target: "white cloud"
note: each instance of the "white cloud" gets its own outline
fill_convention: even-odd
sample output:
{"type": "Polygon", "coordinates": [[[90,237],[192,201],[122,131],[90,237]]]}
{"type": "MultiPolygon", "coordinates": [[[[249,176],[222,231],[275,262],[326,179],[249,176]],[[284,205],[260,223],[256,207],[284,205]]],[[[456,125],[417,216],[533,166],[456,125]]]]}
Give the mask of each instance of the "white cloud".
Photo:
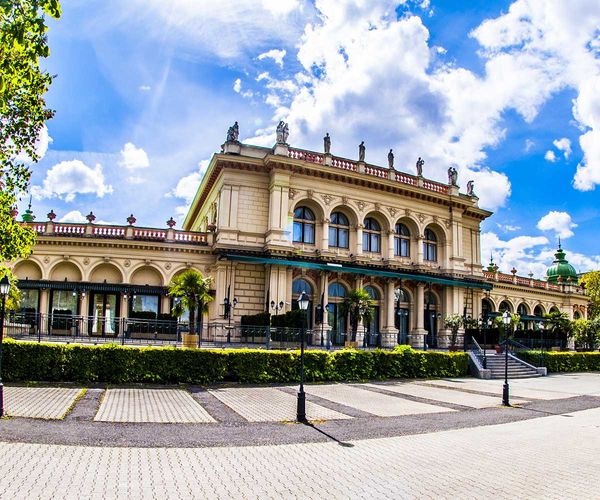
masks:
{"type": "Polygon", "coordinates": [[[537,228],[544,231],[554,231],[556,235],[562,238],[568,238],[574,235],[572,229],[576,228],[577,224],[573,223],[570,215],[566,212],[550,211],[539,220],[537,224],[537,228]]]}
{"type": "Polygon", "coordinates": [[[88,222],[84,215],[78,210],[72,210],[67,213],[62,217],[59,220],[59,222],[84,223],[88,222]]]}
{"type": "Polygon", "coordinates": [[[240,93],[241,91],[241,80],[242,79],[238,78],[234,81],[233,89],[236,93],[240,93]]]}
{"type": "Polygon", "coordinates": [[[137,148],[133,143],[129,142],[124,145],[124,146],[120,153],[121,157],[119,165],[127,169],[131,170],[149,167],[150,163],[147,155],[143,148],[137,148]]]}
{"type": "Polygon", "coordinates": [[[564,137],[560,139],[558,139],[553,141],[553,145],[560,151],[563,153],[565,159],[568,159],[572,153],[571,142],[568,138],[564,137]]]}
{"type": "Polygon", "coordinates": [[[289,14],[300,6],[300,2],[297,0],[262,0],[262,5],[264,9],[270,12],[276,16],[284,16],[289,14]]]}
{"type": "Polygon", "coordinates": [[[557,160],[556,154],[551,150],[547,150],[544,156],[544,158],[545,160],[551,162],[556,162],[557,160]]]}
{"type": "Polygon", "coordinates": [[[41,186],[32,186],[31,193],[37,199],[50,198],[55,197],[70,202],[74,200],[77,194],[94,194],[100,198],[113,192],[112,186],[106,184],[101,165],[97,164],[93,169],[79,160],[72,160],[70,161],[63,161],[55,165],[46,172],[46,176],[41,186]]]}
{"type": "Polygon", "coordinates": [[[181,218],[186,214],[194,198],[209,164],[210,160],[206,159],[201,161],[198,165],[198,170],[180,179],[175,187],[164,196],[184,199],[185,205],[176,207],[176,214],[181,218]]]}
{"type": "Polygon", "coordinates": [[[146,92],[151,90],[151,86],[147,85],[140,85],[139,88],[140,91],[142,91],[146,92]]]}
{"type": "Polygon", "coordinates": [[[529,152],[535,145],[535,141],[534,141],[530,139],[526,139],[525,144],[525,152],[529,152]]]}
{"type": "MultiPolygon", "coordinates": [[[[35,142],[34,149],[38,157],[38,161],[42,160],[45,156],[49,146],[54,140],[49,136],[48,129],[46,125],[42,125],[41,129],[35,142]]],[[[20,152],[15,158],[16,161],[26,163],[31,163],[32,161],[31,157],[24,152],[20,152]]]]}
{"type": "Polygon", "coordinates": [[[260,54],[258,57],[259,60],[263,60],[269,58],[273,60],[282,69],[284,64],[283,59],[286,54],[286,50],[273,49],[266,52],[260,54]]]}
{"type": "Polygon", "coordinates": [[[521,229],[521,227],[519,226],[512,225],[508,224],[504,224],[496,223],[497,227],[506,232],[513,232],[521,229]]]}
{"type": "Polygon", "coordinates": [[[513,267],[517,269],[519,275],[527,275],[530,271],[538,278],[543,277],[547,268],[551,262],[547,255],[541,253],[550,249],[544,248],[538,251],[538,247],[549,244],[548,238],[541,236],[537,237],[529,236],[519,236],[506,240],[502,240],[494,232],[484,232],[481,236],[481,240],[482,256],[485,261],[489,256],[493,256],[494,261],[499,267],[500,272],[508,273],[513,267]]]}

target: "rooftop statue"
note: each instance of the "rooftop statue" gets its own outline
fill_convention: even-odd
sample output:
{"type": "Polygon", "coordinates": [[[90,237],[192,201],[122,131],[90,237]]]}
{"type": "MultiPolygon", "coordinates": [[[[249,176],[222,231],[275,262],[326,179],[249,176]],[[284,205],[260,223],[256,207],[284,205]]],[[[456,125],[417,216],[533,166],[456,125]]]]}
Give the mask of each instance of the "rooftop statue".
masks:
{"type": "Polygon", "coordinates": [[[453,167],[451,165],[448,170],[448,184],[452,186],[457,186],[457,180],[458,174],[457,170],[453,167]]]}
{"type": "Polygon", "coordinates": [[[324,150],[325,154],[330,154],[331,143],[331,139],[328,132],[323,139],[324,141],[324,150]]]}
{"type": "Polygon", "coordinates": [[[362,142],[359,145],[359,161],[364,162],[365,160],[365,153],[366,147],[365,149],[364,141],[360,141],[362,142]]]}
{"type": "Polygon", "coordinates": [[[394,169],[394,156],[393,151],[391,148],[388,154],[388,163],[389,169],[394,169]]]}
{"type": "Polygon", "coordinates": [[[229,128],[227,134],[227,142],[237,142],[239,137],[239,128],[238,123],[239,122],[235,121],[234,125],[230,127],[229,128]]]}
{"type": "Polygon", "coordinates": [[[424,160],[420,157],[418,157],[418,159],[416,163],[416,166],[417,176],[422,177],[423,175],[423,170],[424,160]]]}
{"type": "Polygon", "coordinates": [[[470,196],[475,196],[474,189],[474,182],[473,180],[469,180],[467,184],[467,195],[470,196]]]}
{"type": "Polygon", "coordinates": [[[283,121],[280,121],[276,129],[277,139],[277,143],[280,144],[287,144],[287,140],[289,135],[289,131],[288,124],[283,121]]]}

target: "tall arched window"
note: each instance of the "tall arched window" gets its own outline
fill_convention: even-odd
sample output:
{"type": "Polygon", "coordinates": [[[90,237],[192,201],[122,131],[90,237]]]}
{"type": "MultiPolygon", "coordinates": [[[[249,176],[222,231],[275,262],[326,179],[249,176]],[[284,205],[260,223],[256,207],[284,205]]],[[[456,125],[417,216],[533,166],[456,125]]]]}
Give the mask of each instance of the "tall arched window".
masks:
{"type": "Polygon", "coordinates": [[[311,284],[307,280],[300,278],[293,280],[292,287],[292,294],[295,299],[303,292],[309,297],[312,297],[313,291],[311,284]]]}
{"type": "Polygon", "coordinates": [[[543,317],[545,313],[544,309],[541,305],[537,305],[534,309],[534,315],[538,317],[538,318],[542,318],[543,317]]]}
{"type": "Polygon", "coordinates": [[[405,225],[401,223],[397,223],[395,226],[394,249],[394,256],[409,257],[410,255],[410,231],[405,225]]]}
{"type": "Polygon", "coordinates": [[[331,215],[331,220],[329,228],[329,247],[345,248],[349,248],[349,222],[347,217],[342,212],[333,212],[331,215]]]}
{"type": "Polygon", "coordinates": [[[437,261],[437,238],[434,232],[430,229],[425,229],[423,247],[424,260],[433,262],[437,261]]]}
{"type": "Polygon", "coordinates": [[[363,288],[369,295],[371,299],[375,300],[379,300],[379,294],[377,290],[373,287],[371,286],[367,286],[363,288]]]}
{"type": "Polygon", "coordinates": [[[369,252],[380,253],[381,229],[379,223],[375,219],[371,218],[364,219],[363,240],[363,252],[369,252]]]}
{"type": "Polygon", "coordinates": [[[528,311],[526,305],[522,303],[517,307],[517,314],[522,317],[522,316],[526,316],[528,315],[528,311]]]}
{"type": "Polygon", "coordinates": [[[499,306],[499,312],[503,313],[503,312],[507,311],[510,313],[512,313],[512,308],[510,303],[506,301],[502,301],[499,306]]]}
{"type": "Polygon", "coordinates": [[[293,241],[301,243],[311,244],[315,244],[315,217],[313,212],[309,208],[301,206],[295,209],[294,213],[293,232],[293,241]]]}
{"type": "Polygon", "coordinates": [[[345,298],[347,294],[346,288],[340,283],[336,282],[329,284],[328,290],[328,294],[329,298],[345,298]]]}

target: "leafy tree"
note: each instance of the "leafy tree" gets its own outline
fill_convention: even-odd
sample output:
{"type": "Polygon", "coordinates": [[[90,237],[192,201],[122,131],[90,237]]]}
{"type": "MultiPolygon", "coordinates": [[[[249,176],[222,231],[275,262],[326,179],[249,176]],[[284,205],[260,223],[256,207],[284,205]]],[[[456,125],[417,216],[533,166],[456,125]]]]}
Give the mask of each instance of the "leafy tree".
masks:
{"type": "Polygon", "coordinates": [[[451,334],[450,345],[453,349],[456,345],[457,338],[458,336],[458,332],[460,328],[465,322],[464,317],[457,313],[452,314],[448,315],[444,318],[444,327],[451,329],[451,334]]]}
{"type": "Polygon", "coordinates": [[[588,311],[588,319],[594,319],[600,317],[600,271],[593,271],[583,274],[579,283],[584,286],[586,294],[590,300],[590,305],[588,311]]]}
{"type": "Polygon", "coordinates": [[[364,323],[370,322],[373,316],[374,310],[374,303],[367,291],[361,288],[350,291],[341,305],[341,312],[349,317],[352,335],[351,340],[356,342],[356,337],[360,320],[364,323]]]}
{"type": "Polygon", "coordinates": [[[577,346],[586,350],[593,351],[597,349],[600,344],[600,319],[591,320],[580,319],[573,321],[572,330],[574,339],[577,346]]]}
{"type": "Polygon", "coordinates": [[[179,318],[186,310],[189,311],[189,327],[191,336],[195,334],[195,328],[196,310],[202,312],[206,310],[207,304],[214,299],[210,293],[210,289],[212,282],[212,278],[203,276],[200,272],[192,269],[188,269],[182,273],[173,277],[169,285],[168,295],[178,300],[177,300],[173,308],[172,313],[179,318]]]}
{"type": "Polygon", "coordinates": [[[23,227],[14,221],[11,210],[22,193],[27,190],[30,176],[29,163],[37,161],[39,156],[36,150],[36,142],[45,123],[54,113],[46,107],[44,95],[52,81],[52,76],[40,68],[39,61],[49,55],[46,32],[45,14],[58,19],[61,13],[59,0],[0,0],[0,263],[28,256],[35,241],[33,231],[27,227],[23,227]]]}
{"type": "Polygon", "coordinates": [[[568,314],[564,312],[556,311],[552,311],[544,315],[545,320],[545,329],[551,333],[556,336],[563,334],[568,337],[572,334],[573,330],[573,322],[569,318],[568,314]]]}

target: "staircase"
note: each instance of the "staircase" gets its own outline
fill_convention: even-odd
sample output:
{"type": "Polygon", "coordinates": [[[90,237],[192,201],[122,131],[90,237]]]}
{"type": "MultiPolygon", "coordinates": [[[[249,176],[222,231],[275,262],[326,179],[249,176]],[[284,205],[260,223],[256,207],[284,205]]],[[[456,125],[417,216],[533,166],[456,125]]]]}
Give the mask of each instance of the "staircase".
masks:
{"type": "MultiPolygon", "coordinates": [[[[520,361],[509,356],[508,361],[508,379],[537,377],[542,376],[536,369],[520,361]]],[[[505,372],[505,358],[504,354],[494,354],[490,355],[487,355],[487,368],[491,370],[491,379],[503,379],[505,372]]]]}

